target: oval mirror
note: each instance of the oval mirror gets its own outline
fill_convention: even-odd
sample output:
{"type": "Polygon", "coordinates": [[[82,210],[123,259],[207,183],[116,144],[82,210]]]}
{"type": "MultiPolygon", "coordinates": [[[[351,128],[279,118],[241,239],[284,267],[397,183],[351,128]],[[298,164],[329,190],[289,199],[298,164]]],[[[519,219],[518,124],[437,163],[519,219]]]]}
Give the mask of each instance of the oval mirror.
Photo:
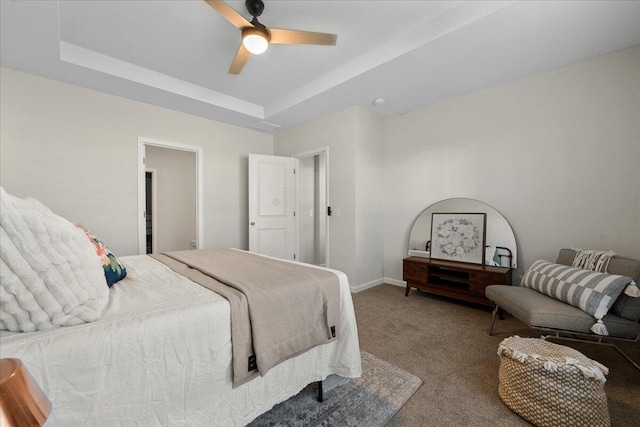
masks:
{"type": "Polygon", "coordinates": [[[465,198],[453,198],[440,201],[426,208],[417,218],[412,228],[409,239],[409,255],[429,257],[429,244],[431,237],[431,222],[433,213],[486,213],[486,246],[490,247],[493,257],[487,257],[485,264],[499,265],[505,267],[517,268],[517,249],[515,236],[511,227],[502,214],[492,207],[477,200],[465,198]],[[494,254],[492,248],[496,248],[494,254]]]}

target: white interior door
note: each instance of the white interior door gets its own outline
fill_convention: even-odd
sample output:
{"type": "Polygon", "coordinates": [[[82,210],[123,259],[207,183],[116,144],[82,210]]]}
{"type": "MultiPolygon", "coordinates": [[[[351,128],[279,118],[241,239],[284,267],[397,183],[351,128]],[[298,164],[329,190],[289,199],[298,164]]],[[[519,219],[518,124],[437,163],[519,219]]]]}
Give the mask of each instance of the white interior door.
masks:
{"type": "Polygon", "coordinates": [[[284,259],[297,260],[298,250],[297,182],[295,173],[298,167],[298,159],[290,157],[284,157],[249,154],[249,251],[284,259]]]}

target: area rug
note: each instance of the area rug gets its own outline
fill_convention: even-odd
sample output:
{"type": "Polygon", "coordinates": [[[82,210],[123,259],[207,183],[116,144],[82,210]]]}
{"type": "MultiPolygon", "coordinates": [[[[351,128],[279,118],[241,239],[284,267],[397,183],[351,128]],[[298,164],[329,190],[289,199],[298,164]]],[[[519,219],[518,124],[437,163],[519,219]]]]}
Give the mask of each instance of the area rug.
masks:
{"type": "Polygon", "coordinates": [[[324,403],[317,402],[317,387],[310,385],[297,395],[278,405],[252,422],[249,426],[253,427],[274,426],[371,426],[383,426],[390,420],[418,389],[422,383],[421,379],[397,367],[366,352],[361,351],[363,374],[361,378],[353,379],[324,392],[324,403]]]}

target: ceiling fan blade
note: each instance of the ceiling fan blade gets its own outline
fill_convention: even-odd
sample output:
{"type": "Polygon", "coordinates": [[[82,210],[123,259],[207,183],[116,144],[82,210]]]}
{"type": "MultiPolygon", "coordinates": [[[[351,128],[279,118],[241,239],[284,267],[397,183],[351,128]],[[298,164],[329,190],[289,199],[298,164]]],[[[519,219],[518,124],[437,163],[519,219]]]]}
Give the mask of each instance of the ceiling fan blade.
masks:
{"type": "Polygon", "coordinates": [[[221,0],[205,0],[209,5],[215,9],[225,18],[237,28],[248,27],[254,26],[232,8],[223,1],[221,0]]]}
{"type": "Polygon", "coordinates": [[[324,45],[336,45],[337,35],[333,34],[303,31],[285,29],[269,28],[271,36],[270,44],[301,44],[324,45]]]}
{"type": "Polygon", "coordinates": [[[244,47],[244,44],[241,44],[239,49],[229,69],[228,73],[236,75],[240,73],[250,57],[251,53],[244,47]]]}

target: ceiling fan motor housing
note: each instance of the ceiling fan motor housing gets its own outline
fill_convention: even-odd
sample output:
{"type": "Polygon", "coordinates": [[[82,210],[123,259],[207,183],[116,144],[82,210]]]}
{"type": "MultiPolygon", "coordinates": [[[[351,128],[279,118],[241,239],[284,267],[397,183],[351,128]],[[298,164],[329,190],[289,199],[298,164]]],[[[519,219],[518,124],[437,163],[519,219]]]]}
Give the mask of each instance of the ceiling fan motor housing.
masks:
{"type": "Polygon", "coordinates": [[[247,9],[251,16],[255,18],[261,15],[264,9],[264,4],[262,0],[246,0],[245,3],[247,9]]]}

